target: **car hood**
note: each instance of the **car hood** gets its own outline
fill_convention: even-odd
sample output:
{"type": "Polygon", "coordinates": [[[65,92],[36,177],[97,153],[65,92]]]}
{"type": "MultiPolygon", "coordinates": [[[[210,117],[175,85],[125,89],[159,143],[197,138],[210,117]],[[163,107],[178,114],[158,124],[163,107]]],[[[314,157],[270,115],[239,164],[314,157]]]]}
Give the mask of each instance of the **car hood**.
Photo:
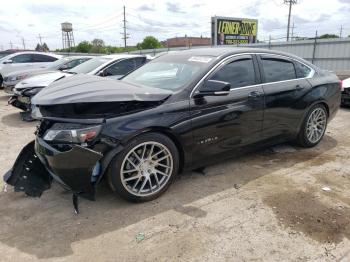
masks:
{"type": "Polygon", "coordinates": [[[66,73],[60,71],[47,73],[37,75],[27,78],[16,85],[15,88],[17,90],[27,89],[39,87],[45,87],[57,80],[63,78],[67,77],[72,76],[72,74],[66,73]]]}
{"type": "Polygon", "coordinates": [[[118,102],[129,101],[160,101],[165,99],[171,95],[172,91],[156,88],[138,86],[122,81],[109,79],[96,76],[84,75],[75,75],[75,76],[62,80],[49,86],[33,97],[32,104],[39,105],[69,104],[82,103],[118,102]]]}

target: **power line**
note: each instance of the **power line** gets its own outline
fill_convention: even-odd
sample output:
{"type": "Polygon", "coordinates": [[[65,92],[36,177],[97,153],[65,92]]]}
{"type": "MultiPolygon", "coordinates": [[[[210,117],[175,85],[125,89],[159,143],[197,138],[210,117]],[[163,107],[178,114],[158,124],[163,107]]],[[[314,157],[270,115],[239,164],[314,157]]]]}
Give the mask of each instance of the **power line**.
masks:
{"type": "Polygon", "coordinates": [[[290,21],[291,15],[292,5],[297,4],[297,0],[284,0],[284,4],[289,4],[289,11],[288,18],[287,33],[287,41],[289,41],[290,25],[290,21]]]}

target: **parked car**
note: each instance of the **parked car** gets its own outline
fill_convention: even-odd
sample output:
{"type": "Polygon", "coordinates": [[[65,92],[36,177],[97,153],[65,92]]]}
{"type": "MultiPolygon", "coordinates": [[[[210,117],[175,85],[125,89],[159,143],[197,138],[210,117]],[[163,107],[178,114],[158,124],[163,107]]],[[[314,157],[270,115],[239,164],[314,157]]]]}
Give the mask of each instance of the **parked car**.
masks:
{"type": "Polygon", "coordinates": [[[36,108],[33,112],[42,117],[35,139],[23,148],[13,167],[5,176],[5,182],[14,186],[16,191],[23,191],[32,196],[39,196],[49,187],[53,178],[76,195],[95,199],[95,188],[105,176],[108,180],[111,189],[129,201],[148,201],[158,197],[165,192],[178,173],[186,169],[194,169],[227,159],[248,149],[294,140],[304,147],[315,147],[323,137],[328,123],[335,115],[339,107],[341,97],[340,82],[336,75],[324,71],[296,56],[272,50],[240,48],[210,48],[188,50],[163,55],[134,71],[118,81],[90,76],[81,76],[60,81],[41,91],[32,101],[36,108]]]}
{"type": "Polygon", "coordinates": [[[48,63],[53,62],[62,57],[63,56],[48,53],[29,51],[24,52],[17,52],[13,54],[8,55],[0,59],[0,86],[2,86],[3,79],[4,75],[6,75],[12,72],[24,69],[30,68],[34,68],[46,66],[48,63]]]}
{"type": "Polygon", "coordinates": [[[13,94],[13,89],[16,84],[25,79],[33,76],[58,71],[56,70],[62,71],[71,69],[91,59],[91,56],[71,56],[69,57],[65,57],[57,60],[43,67],[39,68],[35,68],[27,69],[16,71],[4,76],[3,83],[4,91],[9,94],[13,94]]]}
{"type": "Polygon", "coordinates": [[[0,59],[4,57],[17,52],[23,51],[25,50],[10,49],[9,50],[1,51],[0,52],[0,59]]]}
{"type": "Polygon", "coordinates": [[[350,78],[348,78],[343,80],[342,81],[342,93],[341,104],[344,106],[350,106],[350,78]]]}
{"type": "Polygon", "coordinates": [[[14,89],[14,95],[9,99],[8,103],[26,112],[22,116],[22,120],[33,120],[31,117],[31,98],[44,88],[56,81],[78,74],[96,75],[109,78],[118,79],[143,64],[147,61],[146,57],[141,55],[128,55],[124,54],[122,55],[109,55],[96,57],[65,72],[53,72],[39,75],[28,78],[18,83],[14,89]]]}

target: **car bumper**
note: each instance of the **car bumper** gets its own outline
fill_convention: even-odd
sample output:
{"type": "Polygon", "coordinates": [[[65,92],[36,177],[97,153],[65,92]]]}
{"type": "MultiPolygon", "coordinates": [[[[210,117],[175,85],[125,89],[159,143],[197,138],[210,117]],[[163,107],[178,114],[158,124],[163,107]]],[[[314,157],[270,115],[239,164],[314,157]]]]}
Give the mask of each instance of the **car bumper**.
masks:
{"type": "Polygon", "coordinates": [[[63,186],[71,190],[76,193],[86,197],[92,200],[94,199],[94,190],[92,174],[98,162],[103,156],[101,153],[92,150],[78,145],[72,145],[70,149],[66,151],[60,151],[51,146],[42,139],[37,137],[35,141],[35,151],[42,163],[53,178],[63,186]]]}
{"type": "Polygon", "coordinates": [[[341,95],[341,104],[344,105],[350,105],[350,90],[347,90],[347,89],[343,91],[341,95]]]}
{"type": "Polygon", "coordinates": [[[9,184],[14,186],[16,191],[23,191],[32,196],[40,196],[44,190],[50,188],[50,182],[52,178],[64,187],[81,196],[91,200],[95,200],[95,188],[93,179],[93,175],[100,175],[96,169],[99,164],[99,160],[103,157],[102,153],[77,145],[71,145],[69,149],[64,151],[60,151],[48,144],[41,138],[37,137],[36,140],[24,147],[11,170],[5,174],[4,180],[9,184]],[[46,183],[40,182],[45,181],[46,183]]]}
{"type": "Polygon", "coordinates": [[[31,106],[31,98],[29,97],[18,95],[12,95],[8,101],[8,105],[9,104],[24,111],[26,111],[30,110],[31,106]]]}
{"type": "Polygon", "coordinates": [[[3,88],[5,93],[13,95],[11,94],[14,94],[13,90],[15,86],[16,85],[6,85],[4,82],[3,84],[3,88]]]}

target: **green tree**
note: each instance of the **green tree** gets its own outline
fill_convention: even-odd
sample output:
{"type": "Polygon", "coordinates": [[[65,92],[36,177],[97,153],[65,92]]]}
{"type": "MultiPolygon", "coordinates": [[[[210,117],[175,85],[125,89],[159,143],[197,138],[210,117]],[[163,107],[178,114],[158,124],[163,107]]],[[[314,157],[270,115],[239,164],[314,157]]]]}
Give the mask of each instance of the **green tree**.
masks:
{"type": "Polygon", "coordinates": [[[42,51],[46,52],[49,51],[49,48],[45,42],[44,42],[42,46],[42,51]]]}
{"type": "Polygon", "coordinates": [[[148,36],[144,38],[142,42],[137,44],[137,48],[140,49],[151,49],[162,48],[162,47],[161,43],[154,37],[152,36],[148,36]]]}
{"type": "Polygon", "coordinates": [[[42,51],[42,48],[40,44],[38,43],[35,48],[35,51],[42,51]]]}
{"type": "Polygon", "coordinates": [[[75,52],[84,53],[88,53],[90,52],[92,48],[92,44],[90,42],[86,41],[83,41],[79,43],[75,48],[75,52]]]}
{"type": "Polygon", "coordinates": [[[331,38],[339,38],[339,36],[334,34],[324,34],[318,37],[318,38],[322,39],[331,38]]]}
{"type": "Polygon", "coordinates": [[[104,41],[101,39],[95,39],[91,42],[92,44],[91,52],[94,53],[106,53],[107,51],[105,47],[104,41]]]}

